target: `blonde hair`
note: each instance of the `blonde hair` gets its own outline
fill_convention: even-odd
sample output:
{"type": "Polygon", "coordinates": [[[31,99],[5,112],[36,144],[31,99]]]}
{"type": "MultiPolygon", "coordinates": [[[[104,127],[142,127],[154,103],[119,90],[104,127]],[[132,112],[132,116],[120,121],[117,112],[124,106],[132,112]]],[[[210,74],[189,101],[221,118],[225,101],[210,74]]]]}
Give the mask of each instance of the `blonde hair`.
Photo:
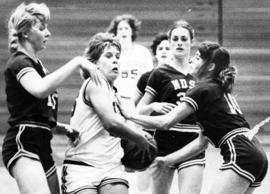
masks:
{"type": "Polygon", "coordinates": [[[49,21],[50,17],[50,13],[49,9],[45,3],[31,3],[27,5],[24,3],[22,3],[13,11],[9,19],[8,24],[8,46],[9,50],[11,53],[16,52],[18,48],[18,44],[22,42],[23,40],[23,33],[27,32],[39,19],[42,23],[46,23],[49,21]]]}

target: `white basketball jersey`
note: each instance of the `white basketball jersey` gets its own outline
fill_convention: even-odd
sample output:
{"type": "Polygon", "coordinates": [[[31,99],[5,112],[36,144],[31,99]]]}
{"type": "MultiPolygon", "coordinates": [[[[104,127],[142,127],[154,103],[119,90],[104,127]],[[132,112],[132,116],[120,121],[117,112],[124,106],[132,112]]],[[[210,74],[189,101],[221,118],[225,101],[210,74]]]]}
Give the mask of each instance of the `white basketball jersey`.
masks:
{"type": "MultiPolygon", "coordinates": [[[[120,138],[115,137],[110,135],[108,131],[104,127],[100,119],[96,113],[90,102],[85,99],[84,95],[87,84],[94,84],[91,79],[87,79],[83,84],[80,90],[79,95],[76,100],[76,102],[71,119],[70,124],[72,128],[77,130],[80,134],[80,139],[79,144],[75,147],[69,144],[66,153],[66,159],[71,160],[84,162],[90,165],[97,167],[108,167],[119,163],[123,155],[123,150],[120,144],[120,138]]],[[[118,112],[117,106],[118,102],[113,89],[112,89],[108,83],[108,89],[110,92],[115,112],[118,112]]]]}
{"type": "Polygon", "coordinates": [[[115,85],[118,91],[119,95],[123,98],[127,98],[129,99],[133,97],[136,88],[137,82],[141,75],[144,73],[153,69],[153,64],[152,57],[149,51],[146,47],[136,44],[134,44],[132,51],[128,52],[122,51],[120,59],[120,74],[116,80],[115,85]]]}

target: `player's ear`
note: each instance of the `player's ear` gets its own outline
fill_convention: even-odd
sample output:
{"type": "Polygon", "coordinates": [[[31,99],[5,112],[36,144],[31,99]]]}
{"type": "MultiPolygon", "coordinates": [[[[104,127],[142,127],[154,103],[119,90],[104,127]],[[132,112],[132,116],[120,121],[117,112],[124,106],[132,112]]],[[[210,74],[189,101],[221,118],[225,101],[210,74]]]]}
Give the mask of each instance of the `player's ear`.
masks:
{"type": "Polygon", "coordinates": [[[210,63],[208,70],[209,71],[213,71],[215,68],[215,63],[210,63]]]}

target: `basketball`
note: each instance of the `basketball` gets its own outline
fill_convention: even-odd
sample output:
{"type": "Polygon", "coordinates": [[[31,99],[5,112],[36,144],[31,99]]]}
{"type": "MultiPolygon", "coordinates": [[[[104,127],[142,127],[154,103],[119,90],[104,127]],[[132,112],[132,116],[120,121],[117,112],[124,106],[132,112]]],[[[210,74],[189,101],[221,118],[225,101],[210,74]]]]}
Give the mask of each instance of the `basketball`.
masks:
{"type": "Polygon", "coordinates": [[[157,154],[157,146],[156,142],[154,138],[152,138],[149,144],[150,144],[149,148],[147,152],[143,152],[137,145],[137,144],[132,141],[124,139],[121,139],[121,145],[124,151],[124,155],[121,160],[122,164],[126,167],[130,169],[138,171],[142,171],[149,167],[154,160],[157,154]]]}

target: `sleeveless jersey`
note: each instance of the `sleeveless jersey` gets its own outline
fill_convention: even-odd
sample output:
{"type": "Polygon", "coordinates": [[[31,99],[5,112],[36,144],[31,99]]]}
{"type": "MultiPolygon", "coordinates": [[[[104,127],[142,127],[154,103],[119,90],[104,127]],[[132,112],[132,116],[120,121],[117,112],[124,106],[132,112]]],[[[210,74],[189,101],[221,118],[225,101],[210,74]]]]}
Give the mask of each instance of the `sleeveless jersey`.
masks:
{"type": "Polygon", "coordinates": [[[189,103],[193,107],[196,112],[197,117],[199,121],[202,125],[204,129],[204,135],[208,137],[217,148],[219,143],[223,137],[231,131],[235,129],[242,128],[249,128],[249,125],[243,116],[243,115],[235,98],[229,93],[225,93],[217,82],[213,81],[208,81],[199,83],[193,88],[187,92],[186,97],[183,98],[183,101],[189,103]]]}
{"type": "MultiPolygon", "coordinates": [[[[120,142],[120,138],[115,137],[110,135],[110,134],[104,127],[100,119],[92,105],[91,102],[85,99],[85,89],[88,84],[94,84],[90,78],[83,83],[81,88],[74,107],[73,114],[70,121],[70,124],[72,128],[77,130],[80,134],[80,141],[76,147],[69,145],[65,155],[67,160],[79,161],[97,167],[104,167],[119,164],[121,159],[123,155],[123,151],[120,142]]],[[[120,115],[119,103],[115,93],[115,90],[110,87],[107,82],[111,98],[113,103],[114,111],[120,115]]]]}
{"type": "MultiPolygon", "coordinates": [[[[154,70],[151,74],[148,80],[148,83],[146,87],[145,92],[147,92],[154,96],[154,101],[157,102],[166,102],[176,104],[180,103],[182,98],[184,97],[187,90],[195,86],[195,79],[190,74],[186,75],[185,75],[169,65],[162,65],[154,70]]],[[[194,115],[192,115],[180,122],[179,124],[179,128],[181,124],[196,124],[194,115]]],[[[178,123],[177,125],[174,127],[178,126],[178,123]]],[[[157,115],[157,113],[154,114],[157,115]]]]}
{"type": "Polygon", "coordinates": [[[117,87],[119,95],[123,98],[130,99],[132,98],[136,89],[136,85],[138,80],[143,73],[149,71],[153,69],[153,64],[152,57],[149,51],[146,47],[136,44],[134,44],[132,52],[122,52],[120,59],[120,74],[118,78],[117,78],[115,82],[115,86],[117,87]]]}
{"type": "Polygon", "coordinates": [[[11,126],[22,123],[27,124],[35,124],[44,125],[48,127],[53,127],[56,125],[57,115],[58,97],[56,91],[50,95],[46,98],[42,99],[35,97],[25,90],[20,83],[20,79],[27,73],[32,71],[36,71],[41,77],[45,77],[48,72],[43,66],[40,61],[36,62],[31,58],[22,52],[15,52],[10,58],[4,71],[6,87],[7,104],[10,115],[8,121],[11,126]]]}

